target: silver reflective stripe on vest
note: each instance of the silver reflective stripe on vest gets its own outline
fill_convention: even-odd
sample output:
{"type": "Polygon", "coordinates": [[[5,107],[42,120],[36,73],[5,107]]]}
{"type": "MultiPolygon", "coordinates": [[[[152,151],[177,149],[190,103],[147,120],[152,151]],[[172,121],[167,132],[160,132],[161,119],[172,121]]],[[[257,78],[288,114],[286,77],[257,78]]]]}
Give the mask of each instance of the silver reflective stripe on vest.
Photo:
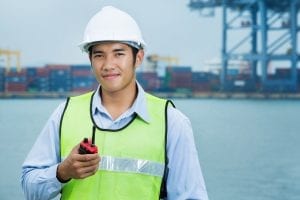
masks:
{"type": "Polygon", "coordinates": [[[152,161],[135,159],[127,158],[120,158],[109,156],[101,156],[101,162],[100,160],[99,170],[104,170],[117,172],[121,172],[134,173],[150,175],[154,176],[163,177],[164,169],[164,164],[152,161]]]}

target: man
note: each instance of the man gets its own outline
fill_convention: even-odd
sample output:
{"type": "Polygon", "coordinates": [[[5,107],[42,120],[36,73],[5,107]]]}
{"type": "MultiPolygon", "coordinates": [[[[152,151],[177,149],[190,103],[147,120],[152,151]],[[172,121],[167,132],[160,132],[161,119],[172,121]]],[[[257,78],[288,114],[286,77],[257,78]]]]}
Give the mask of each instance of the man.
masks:
{"type": "Polygon", "coordinates": [[[175,109],[169,101],[155,97],[145,92],[135,79],[135,70],[143,61],[145,44],[138,26],[132,17],[123,11],[107,5],[89,21],[85,31],[84,40],[80,46],[89,56],[93,71],[99,83],[98,89],[94,92],[70,98],[55,110],[42,131],[22,166],[22,187],[27,199],[50,199],[61,193],[61,199],[147,199],[151,200],[161,198],[174,200],[178,199],[208,199],[189,120],[179,110],[175,109]],[[91,137],[93,132],[95,136],[95,143],[98,148],[98,153],[90,154],[79,154],[79,144],[84,137],[91,137]]]}

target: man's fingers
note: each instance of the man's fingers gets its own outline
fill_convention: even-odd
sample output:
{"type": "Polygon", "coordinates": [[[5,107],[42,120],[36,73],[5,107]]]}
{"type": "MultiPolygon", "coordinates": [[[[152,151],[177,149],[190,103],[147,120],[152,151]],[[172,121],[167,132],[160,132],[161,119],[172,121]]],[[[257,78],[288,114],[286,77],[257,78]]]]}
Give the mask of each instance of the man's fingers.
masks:
{"type": "Polygon", "coordinates": [[[100,159],[100,158],[98,154],[76,154],[74,155],[74,159],[75,159],[80,162],[85,162],[98,161],[99,163],[100,159]]]}
{"type": "Polygon", "coordinates": [[[100,157],[96,157],[98,158],[86,161],[84,158],[83,161],[76,160],[79,162],[76,162],[77,167],[79,168],[93,166],[98,166],[100,161],[100,157]]]}
{"type": "Polygon", "coordinates": [[[82,179],[95,174],[98,170],[98,166],[90,166],[88,167],[80,168],[77,172],[77,176],[74,178],[82,179]]]}
{"type": "Polygon", "coordinates": [[[78,144],[72,149],[71,154],[78,154],[79,152],[79,150],[80,144],[78,144]]]}

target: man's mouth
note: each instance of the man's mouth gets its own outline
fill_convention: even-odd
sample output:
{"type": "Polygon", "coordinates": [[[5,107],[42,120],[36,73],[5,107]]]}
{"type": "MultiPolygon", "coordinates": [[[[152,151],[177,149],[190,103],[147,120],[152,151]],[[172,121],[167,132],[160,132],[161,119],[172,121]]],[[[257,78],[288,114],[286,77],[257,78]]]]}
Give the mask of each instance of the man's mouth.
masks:
{"type": "Polygon", "coordinates": [[[110,79],[108,80],[113,79],[114,79],[118,77],[120,75],[116,73],[112,73],[114,74],[107,74],[103,75],[104,80],[105,79],[110,79]]]}

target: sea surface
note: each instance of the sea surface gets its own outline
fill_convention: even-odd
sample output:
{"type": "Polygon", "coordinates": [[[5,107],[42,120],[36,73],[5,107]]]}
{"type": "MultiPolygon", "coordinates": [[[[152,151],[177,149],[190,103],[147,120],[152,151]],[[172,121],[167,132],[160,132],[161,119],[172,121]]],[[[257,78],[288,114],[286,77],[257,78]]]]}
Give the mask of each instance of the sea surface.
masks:
{"type": "MultiPolygon", "coordinates": [[[[300,200],[300,100],[248,100],[218,99],[175,99],[174,101],[178,109],[182,110],[191,120],[194,131],[195,141],[198,149],[199,157],[210,200],[300,200]]],[[[0,200],[13,200],[24,199],[20,183],[21,165],[39,133],[53,111],[64,99],[40,100],[34,100],[0,99],[0,152],[1,156],[0,175],[0,200]]]]}

